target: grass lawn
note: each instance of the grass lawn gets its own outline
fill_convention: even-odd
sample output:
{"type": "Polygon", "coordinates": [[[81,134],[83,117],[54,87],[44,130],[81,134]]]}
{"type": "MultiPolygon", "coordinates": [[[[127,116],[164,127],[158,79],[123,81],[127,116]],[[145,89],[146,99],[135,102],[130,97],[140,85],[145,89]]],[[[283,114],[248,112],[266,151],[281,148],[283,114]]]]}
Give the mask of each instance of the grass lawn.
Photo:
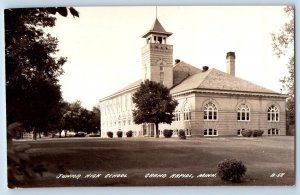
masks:
{"type": "Polygon", "coordinates": [[[186,140],[180,140],[176,138],[171,138],[167,139],[163,138],[115,138],[111,139],[99,138],[93,138],[55,139],[31,141],[15,141],[15,145],[26,143],[32,147],[26,152],[30,155],[32,161],[37,162],[44,162],[48,164],[60,164],[72,174],[81,174],[80,179],[68,178],[62,178],[56,179],[60,172],[46,174],[35,182],[28,181],[23,187],[44,186],[153,186],[191,185],[194,186],[205,185],[293,185],[295,181],[294,176],[294,137],[290,136],[266,136],[258,138],[228,137],[204,138],[189,138],[186,140]],[[226,158],[235,158],[242,161],[247,166],[247,172],[241,183],[234,184],[221,181],[219,177],[208,177],[210,178],[196,177],[200,174],[213,174],[217,172],[217,163],[226,158]],[[161,174],[166,174],[166,178],[144,178],[148,173],[164,175],[161,174]],[[128,176],[125,178],[104,178],[106,174],[121,174],[128,176]],[[173,174],[191,174],[189,178],[168,178],[173,174]],[[83,178],[88,174],[102,174],[97,178],[83,178]],[[273,173],[277,174],[284,173],[283,177],[270,177],[273,173]]]}

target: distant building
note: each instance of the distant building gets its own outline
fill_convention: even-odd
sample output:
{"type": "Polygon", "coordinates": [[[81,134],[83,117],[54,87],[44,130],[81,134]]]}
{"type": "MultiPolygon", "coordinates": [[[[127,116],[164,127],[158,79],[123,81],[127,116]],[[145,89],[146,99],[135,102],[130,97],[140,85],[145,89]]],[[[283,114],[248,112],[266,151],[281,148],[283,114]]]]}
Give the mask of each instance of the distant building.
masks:
{"type": "Polygon", "coordinates": [[[138,125],[133,122],[132,112],[134,105],[132,102],[132,95],[139,87],[141,82],[146,79],[162,83],[169,88],[172,95],[179,103],[175,111],[175,118],[171,125],[165,124],[159,124],[160,136],[163,129],[171,129],[174,131],[173,135],[177,135],[179,129],[185,129],[187,136],[240,136],[243,129],[260,130],[264,130],[264,135],[286,135],[286,96],[262,87],[242,79],[235,76],[235,52],[228,52],[226,56],[227,66],[227,73],[218,70],[213,68],[211,69],[205,66],[200,69],[177,59],[173,65],[173,45],[168,44],[167,39],[173,34],[166,31],[157,19],[151,29],[145,33],[142,37],[146,39],[146,44],[142,49],[142,78],[111,95],[100,100],[102,137],[106,137],[107,131],[112,131],[116,137],[116,131],[123,131],[124,133],[130,130],[134,131],[134,136],[154,136],[155,132],[155,124],[149,124],[138,125]]]}

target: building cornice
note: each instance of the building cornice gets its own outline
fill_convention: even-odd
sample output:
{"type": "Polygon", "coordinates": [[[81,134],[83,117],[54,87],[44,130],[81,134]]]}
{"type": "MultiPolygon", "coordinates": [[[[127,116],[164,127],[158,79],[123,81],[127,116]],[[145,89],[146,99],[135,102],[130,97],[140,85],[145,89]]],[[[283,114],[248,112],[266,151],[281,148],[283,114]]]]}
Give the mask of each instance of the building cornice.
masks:
{"type": "MultiPolygon", "coordinates": [[[[246,96],[257,97],[271,97],[276,98],[285,99],[289,96],[285,94],[271,93],[259,92],[255,92],[235,91],[231,91],[206,89],[196,88],[198,89],[192,89],[180,92],[170,94],[174,97],[184,96],[185,95],[198,93],[197,94],[211,94],[230,95],[246,96]]],[[[131,91],[133,91],[139,88],[141,86],[139,85],[138,85],[114,94],[103,98],[99,100],[99,102],[103,102],[103,101],[111,99],[131,91]]]]}
{"type": "Polygon", "coordinates": [[[116,93],[109,96],[103,98],[98,101],[101,102],[102,102],[106,100],[112,99],[125,93],[127,93],[134,90],[138,89],[140,86],[140,85],[136,86],[135,86],[122,91],[116,93]]]}
{"type": "Polygon", "coordinates": [[[285,94],[272,93],[258,92],[234,91],[217,90],[209,89],[202,89],[198,88],[196,89],[192,89],[180,92],[175,93],[171,93],[173,97],[183,96],[184,95],[197,93],[204,94],[202,93],[211,94],[230,95],[246,96],[267,97],[271,97],[276,98],[285,99],[289,96],[285,94]]]}

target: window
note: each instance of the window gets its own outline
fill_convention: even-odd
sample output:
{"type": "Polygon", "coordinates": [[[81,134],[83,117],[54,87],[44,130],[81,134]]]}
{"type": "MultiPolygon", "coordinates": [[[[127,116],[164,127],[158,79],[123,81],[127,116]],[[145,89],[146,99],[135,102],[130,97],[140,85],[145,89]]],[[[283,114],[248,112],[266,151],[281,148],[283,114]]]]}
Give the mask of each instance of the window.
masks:
{"type": "Polygon", "coordinates": [[[173,135],[178,135],[178,130],[173,130],[173,135]]]}
{"type": "Polygon", "coordinates": [[[166,44],[166,38],[164,36],[163,41],[163,43],[166,44]]]}
{"type": "Polygon", "coordinates": [[[164,78],[164,72],[160,72],[160,83],[163,84],[164,78]]]}
{"type": "Polygon", "coordinates": [[[158,41],[161,45],[162,41],[162,37],[158,37],[158,41]]]}
{"type": "Polygon", "coordinates": [[[127,125],[126,124],[126,117],[124,115],[123,120],[123,126],[127,125]]]}
{"type": "Polygon", "coordinates": [[[163,73],[164,68],[163,65],[164,65],[162,61],[159,66],[160,66],[160,83],[163,84],[164,78],[164,71],[163,73]]]}
{"type": "Polygon", "coordinates": [[[211,103],[206,104],[204,108],[204,119],[207,120],[217,120],[218,112],[216,107],[213,103],[209,102],[211,103]]]}
{"type": "Polygon", "coordinates": [[[187,102],[184,106],[184,120],[191,120],[191,111],[190,107],[188,103],[187,102]]]}
{"type": "Polygon", "coordinates": [[[245,104],[241,104],[238,108],[237,116],[237,120],[240,121],[249,121],[250,119],[250,108],[245,104]]]}
{"type": "Polygon", "coordinates": [[[238,129],[237,132],[237,136],[242,136],[242,131],[246,129],[238,129]]]}
{"type": "Polygon", "coordinates": [[[205,129],[204,132],[204,136],[218,136],[218,131],[215,129],[205,129]]]}
{"type": "Polygon", "coordinates": [[[272,129],[268,129],[268,135],[280,135],[280,134],[279,130],[275,128],[270,128],[272,129]]]}
{"type": "Polygon", "coordinates": [[[128,125],[131,125],[131,116],[129,114],[127,118],[128,122],[128,125]]]}
{"type": "Polygon", "coordinates": [[[268,121],[274,122],[278,122],[279,120],[279,109],[274,105],[273,105],[269,107],[268,110],[268,121]]]}
{"type": "Polygon", "coordinates": [[[174,113],[175,117],[174,120],[176,121],[180,121],[181,120],[180,115],[180,110],[175,110],[175,115],[174,113]]]}
{"type": "Polygon", "coordinates": [[[187,129],[186,130],[186,135],[189,136],[191,135],[191,130],[187,129]]]}
{"type": "Polygon", "coordinates": [[[121,126],[121,117],[119,115],[118,120],[118,126],[121,126]]]}

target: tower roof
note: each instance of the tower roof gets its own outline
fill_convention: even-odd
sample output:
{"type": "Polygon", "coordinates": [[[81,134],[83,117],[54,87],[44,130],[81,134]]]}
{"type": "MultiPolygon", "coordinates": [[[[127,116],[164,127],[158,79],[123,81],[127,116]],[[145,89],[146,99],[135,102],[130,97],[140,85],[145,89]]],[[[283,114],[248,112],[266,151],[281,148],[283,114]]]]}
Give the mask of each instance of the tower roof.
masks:
{"type": "Polygon", "coordinates": [[[169,36],[173,34],[171,32],[167,32],[161,24],[157,18],[156,18],[154,23],[150,29],[151,30],[148,30],[145,34],[144,33],[142,37],[145,38],[150,34],[154,33],[155,34],[160,34],[169,36]]]}

